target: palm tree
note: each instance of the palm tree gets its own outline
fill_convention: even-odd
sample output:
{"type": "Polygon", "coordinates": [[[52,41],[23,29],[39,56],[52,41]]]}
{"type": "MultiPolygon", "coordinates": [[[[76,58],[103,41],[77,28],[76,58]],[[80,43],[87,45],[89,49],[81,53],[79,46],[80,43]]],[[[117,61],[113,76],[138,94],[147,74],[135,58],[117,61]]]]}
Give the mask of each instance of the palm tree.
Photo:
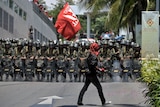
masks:
{"type": "Polygon", "coordinates": [[[126,27],[128,27],[130,31],[130,33],[131,31],[133,35],[133,39],[134,43],[136,41],[135,36],[135,25],[136,21],[139,23],[141,23],[141,11],[145,11],[147,8],[148,4],[147,0],[129,0],[131,1],[123,0],[116,0],[111,6],[110,11],[108,17],[108,21],[107,19],[108,24],[111,24],[111,22],[114,22],[117,26],[117,28],[115,28],[116,26],[111,26],[111,28],[114,28],[119,32],[119,28],[126,27]],[[114,18],[114,16],[117,19],[115,23],[114,18]],[[116,12],[115,14],[112,12],[116,12]]]}
{"type": "MultiPolygon", "coordinates": [[[[149,4],[150,4],[149,0],[81,0],[81,2],[87,6],[89,8],[93,8],[94,14],[96,13],[94,12],[99,12],[99,10],[103,8],[105,6],[109,6],[110,8],[110,10],[107,16],[106,25],[108,27],[117,31],[121,28],[124,27],[128,27],[131,32],[132,32],[133,36],[133,41],[136,41],[135,36],[135,23],[141,23],[141,11],[145,11],[149,9],[149,4]]],[[[154,0],[151,0],[152,5],[154,6],[153,4],[154,0]]],[[[154,8],[152,7],[150,6],[150,8],[154,8]]]]}

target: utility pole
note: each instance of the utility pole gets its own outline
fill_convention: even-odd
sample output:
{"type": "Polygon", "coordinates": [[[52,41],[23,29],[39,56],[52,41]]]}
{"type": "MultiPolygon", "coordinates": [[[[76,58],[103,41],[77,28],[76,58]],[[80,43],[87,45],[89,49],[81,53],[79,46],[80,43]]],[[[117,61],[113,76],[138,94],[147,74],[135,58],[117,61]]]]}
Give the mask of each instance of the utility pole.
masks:
{"type": "Polygon", "coordinates": [[[90,32],[91,26],[90,22],[91,20],[89,11],[87,14],[87,38],[90,38],[90,32]]]}
{"type": "Polygon", "coordinates": [[[159,0],[156,0],[156,11],[159,11],[159,4],[160,6],[159,2],[160,4],[159,0]]]}

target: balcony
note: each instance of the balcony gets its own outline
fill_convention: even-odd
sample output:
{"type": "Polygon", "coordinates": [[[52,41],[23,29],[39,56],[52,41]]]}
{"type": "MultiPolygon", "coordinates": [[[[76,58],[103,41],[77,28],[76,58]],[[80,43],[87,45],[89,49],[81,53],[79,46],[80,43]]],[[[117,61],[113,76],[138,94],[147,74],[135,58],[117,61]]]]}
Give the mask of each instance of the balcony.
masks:
{"type": "Polygon", "coordinates": [[[32,2],[33,6],[33,10],[45,23],[52,29],[55,34],[57,34],[57,32],[53,24],[43,12],[41,12],[41,11],[37,5],[33,3],[32,2]]]}

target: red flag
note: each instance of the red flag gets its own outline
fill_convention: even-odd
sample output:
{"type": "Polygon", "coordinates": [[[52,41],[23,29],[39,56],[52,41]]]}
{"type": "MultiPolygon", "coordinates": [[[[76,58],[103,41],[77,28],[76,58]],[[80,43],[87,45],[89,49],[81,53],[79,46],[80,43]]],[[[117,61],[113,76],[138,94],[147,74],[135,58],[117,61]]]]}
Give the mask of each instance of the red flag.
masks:
{"type": "Polygon", "coordinates": [[[57,19],[55,25],[56,30],[57,28],[58,33],[60,33],[65,39],[70,40],[75,37],[75,35],[81,28],[81,27],[80,23],[78,19],[70,7],[68,3],[66,3],[63,8],[60,12],[57,19]]]}

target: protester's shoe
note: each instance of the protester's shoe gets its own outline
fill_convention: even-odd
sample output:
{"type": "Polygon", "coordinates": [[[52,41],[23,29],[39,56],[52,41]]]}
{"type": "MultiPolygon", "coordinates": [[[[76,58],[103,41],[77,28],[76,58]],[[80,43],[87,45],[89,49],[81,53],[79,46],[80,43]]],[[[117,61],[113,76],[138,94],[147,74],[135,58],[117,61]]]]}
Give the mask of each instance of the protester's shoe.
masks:
{"type": "Polygon", "coordinates": [[[104,105],[102,106],[107,105],[112,103],[112,101],[107,101],[101,104],[104,105]]]}
{"type": "Polygon", "coordinates": [[[76,104],[81,105],[85,105],[83,103],[79,103],[79,102],[76,104]]]}

